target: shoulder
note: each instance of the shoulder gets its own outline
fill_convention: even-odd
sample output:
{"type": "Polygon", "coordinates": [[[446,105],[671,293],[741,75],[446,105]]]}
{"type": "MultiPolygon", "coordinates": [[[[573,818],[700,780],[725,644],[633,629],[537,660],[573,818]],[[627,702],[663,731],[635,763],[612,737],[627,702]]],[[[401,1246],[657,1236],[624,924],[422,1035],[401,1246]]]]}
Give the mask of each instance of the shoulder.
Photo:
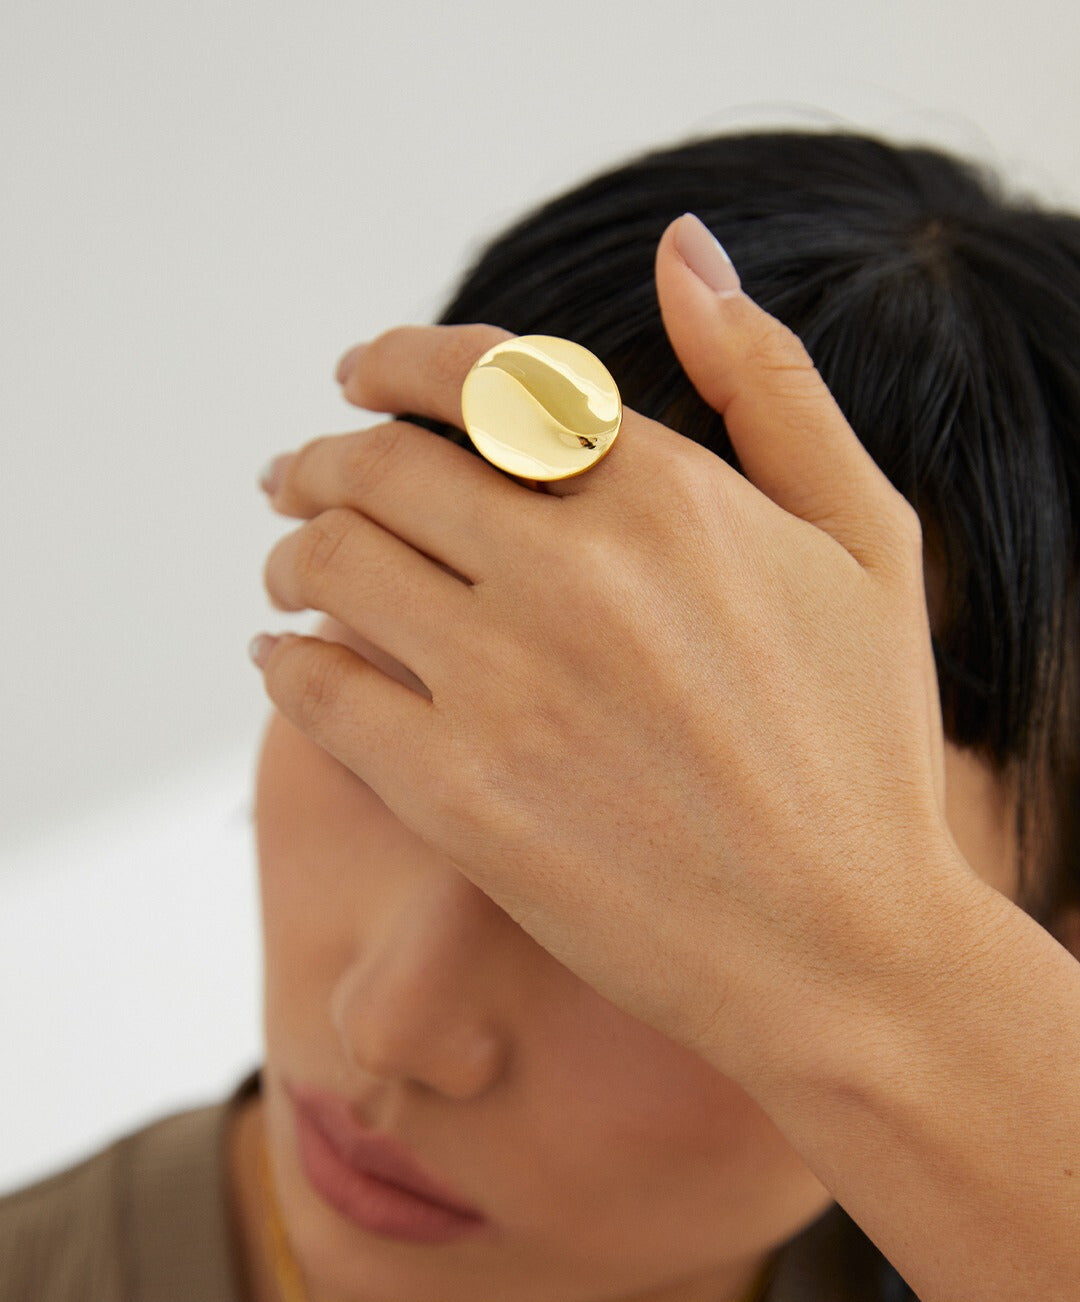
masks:
{"type": "Polygon", "coordinates": [[[226,1100],[164,1116],[124,1135],[79,1162],[0,1197],[0,1302],[168,1302],[177,1297],[200,1297],[235,1302],[236,1276],[228,1224],[226,1175],[222,1142],[229,1113],[258,1086],[258,1072],[248,1075],[226,1100]]]}
{"type": "Polygon", "coordinates": [[[119,1150],[119,1141],[72,1166],[0,1197],[0,1302],[88,1302],[91,1298],[106,1302],[119,1302],[123,1298],[116,1179],[119,1150]]]}

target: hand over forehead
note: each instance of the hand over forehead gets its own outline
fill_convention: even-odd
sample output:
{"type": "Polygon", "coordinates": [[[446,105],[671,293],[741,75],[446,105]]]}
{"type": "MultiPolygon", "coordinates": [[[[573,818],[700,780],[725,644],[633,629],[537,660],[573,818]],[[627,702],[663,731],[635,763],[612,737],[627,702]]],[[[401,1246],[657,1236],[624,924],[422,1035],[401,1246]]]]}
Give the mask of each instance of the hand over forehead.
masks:
{"type": "MultiPolygon", "coordinates": [[[[700,1043],[732,981],[765,951],[795,946],[812,965],[855,957],[835,943],[837,901],[851,888],[850,919],[872,909],[865,892],[896,890],[852,868],[880,857],[874,841],[890,832],[930,843],[944,817],[941,719],[923,583],[919,519],[858,442],[797,338],[744,295],[716,296],[675,255],[667,232],[658,248],[657,283],[664,326],[691,383],[724,420],[743,473],[676,431],[625,406],[621,431],[610,451],[586,473],[533,490],[457,444],[403,417],[305,443],[285,468],[273,508],[307,522],[277,542],[265,566],[266,589],[281,610],[318,609],[401,663],[429,689],[429,700],[344,645],[291,636],[278,642],[263,665],[268,693],[290,720],[364,780],[404,824],[454,863],[551,953],[611,1000],[683,1043],[700,1043]],[[729,940],[730,972],[714,952],[717,927],[729,940]],[[820,864],[839,877],[821,892],[820,864]],[[630,953],[625,939],[651,937],[630,953]]],[[[343,386],[350,402],[372,412],[412,415],[462,427],[461,387],[473,363],[509,332],[476,325],[393,327],[355,354],[343,386]]]]}

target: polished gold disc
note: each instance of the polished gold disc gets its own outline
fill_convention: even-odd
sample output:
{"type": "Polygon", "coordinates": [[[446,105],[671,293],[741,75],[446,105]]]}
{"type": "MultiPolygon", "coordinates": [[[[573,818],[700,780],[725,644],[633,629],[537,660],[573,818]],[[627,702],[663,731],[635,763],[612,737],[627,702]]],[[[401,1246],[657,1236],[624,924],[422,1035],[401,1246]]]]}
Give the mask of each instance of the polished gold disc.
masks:
{"type": "Polygon", "coordinates": [[[494,345],[475,362],[463,382],[461,398],[464,426],[477,450],[498,468],[528,480],[547,481],[577,476],[592,467],[610,450],[622,423],[622,401],[615,381],[601,361],[581,344],[556,336],[534,334],[514,337],[494,345]]]}

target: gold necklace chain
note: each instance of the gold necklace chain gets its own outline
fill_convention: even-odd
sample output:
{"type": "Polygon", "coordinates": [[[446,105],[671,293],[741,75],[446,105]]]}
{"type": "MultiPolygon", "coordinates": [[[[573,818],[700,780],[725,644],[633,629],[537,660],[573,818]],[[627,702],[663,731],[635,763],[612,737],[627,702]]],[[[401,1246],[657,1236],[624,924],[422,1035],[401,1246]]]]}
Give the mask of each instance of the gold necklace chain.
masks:
{"type": "MultiPolygon", "coordinates": [[[[274,1193],[263,1128],[259,1127],[258,1170],[264,1208],[265,1225],[268,1232],[271,1264],[277,1289],[283,1302],[309,1302],[297,1261],[290,1246],[274,1193]]],[[[772,1274],[772,1258],[765,1264],[746,1296],[734,1302],[763,1302],[765,1290],[772,1274]]]]}
{"type": "Polygon", "coordinates": [[[259,1127],[258,1168],[264,1211],[264,1223],[268,1232],[271,1264],[281,1302],[309,1302],[298,1264],[289,1244],[274,1192],[263,1127],[259,1127]]]}

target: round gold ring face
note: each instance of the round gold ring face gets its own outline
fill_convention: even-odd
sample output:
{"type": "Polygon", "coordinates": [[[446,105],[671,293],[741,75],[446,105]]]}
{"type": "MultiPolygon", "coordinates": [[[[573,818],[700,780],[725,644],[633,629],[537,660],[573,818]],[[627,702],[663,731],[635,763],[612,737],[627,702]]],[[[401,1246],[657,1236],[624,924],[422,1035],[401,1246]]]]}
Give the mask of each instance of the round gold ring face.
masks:
{"type": "Polygon", "coordinates": [[[463,382],[461,398],[464,426],[479,453],[502,470],[528,480],[547,481],[574,477],[593,467],[610,449],[622,424],[622,401],[614,379],[597,357],[582,345],[557,336],[525,334],[496,344],[475,362],[463,382]]]}

